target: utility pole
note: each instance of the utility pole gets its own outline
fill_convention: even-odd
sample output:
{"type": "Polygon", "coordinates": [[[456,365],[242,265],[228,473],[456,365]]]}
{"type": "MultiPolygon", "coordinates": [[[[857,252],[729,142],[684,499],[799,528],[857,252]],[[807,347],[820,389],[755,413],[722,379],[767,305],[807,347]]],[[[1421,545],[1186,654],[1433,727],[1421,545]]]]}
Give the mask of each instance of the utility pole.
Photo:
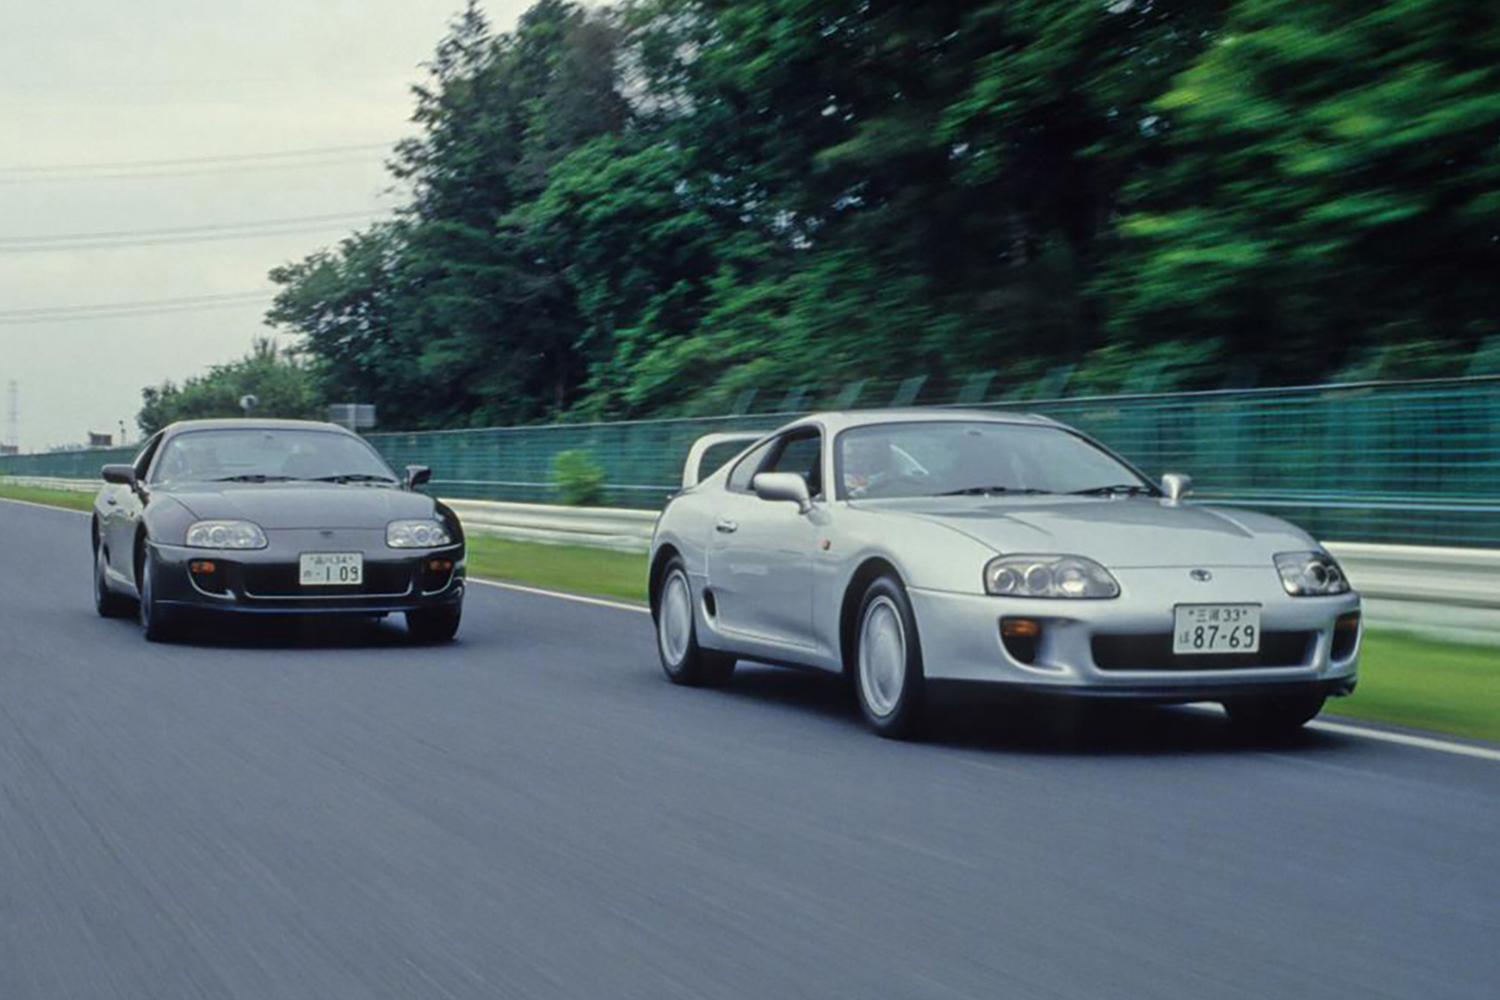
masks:
{"type": "Polygon", "coordinates": [[[19,386],[17,380],[11,380],[7,386],[6,431],[4,443],[12,453],[18,451],[19,445],[19,386]]]}

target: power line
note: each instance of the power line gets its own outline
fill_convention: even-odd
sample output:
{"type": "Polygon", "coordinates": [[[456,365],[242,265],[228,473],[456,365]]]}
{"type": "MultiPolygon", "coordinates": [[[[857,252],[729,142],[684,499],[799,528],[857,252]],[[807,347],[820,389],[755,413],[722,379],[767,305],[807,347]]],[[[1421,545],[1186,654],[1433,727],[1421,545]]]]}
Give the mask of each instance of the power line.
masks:
{"type": "Polygon", "coordinates": [[[49,252],[124,249],[156,246],[269,238],[327,231],[331,228],[342,228],[341,224],[356,220],[372,222],[377,218],[367,213],[311,216],[301,220],[269,220],[263,223],[250,223],[154,230],[124,231],[94,236],[83,234],[10,238],[0,238],[0,255],[28,254],[49,252]]]}
{"type": "Polygon", "coordinates": [[[157,179],[212,177],[228,174],[260,173],[358,165],[368,166],[371,161],[366,157],[279,163],[231,165],[193,169],[157,170],[38,175],[34,176],[10,176],[0,173],[0,186],[6,186],[103,181],[129,181],[157,179]]]}
{"type": "Polygon", "coordinates": [[[369,212],[337,213],[236,222],[210,223],[188,226],[151,228],[147,229],[41,234],[0,237],[0,246],[45,243],[65,241],[148,237],[234,231],[289,225],[342,221],[369,217],[369,212]]]}
{"type": "Polygon", "coordinates": [[[143,317],[268,303],[275,293],[269,291],[225,293],[168,299],[145,300],[72,306],[38,308],[0,311],[0,326],[15,326],[50,323],[143,317]]]}
{"type": "Polygon", "coordinates": [[[391,149],[393,142],[361,144],[297,149],[269,152],[257,152],[181,158],[145,159],[83,163],[0,166],[0,175],[63,172],[70,173],[97,170],[136,169],[252,162],[294,158],[319,157],[333,154],[391,149]]]}

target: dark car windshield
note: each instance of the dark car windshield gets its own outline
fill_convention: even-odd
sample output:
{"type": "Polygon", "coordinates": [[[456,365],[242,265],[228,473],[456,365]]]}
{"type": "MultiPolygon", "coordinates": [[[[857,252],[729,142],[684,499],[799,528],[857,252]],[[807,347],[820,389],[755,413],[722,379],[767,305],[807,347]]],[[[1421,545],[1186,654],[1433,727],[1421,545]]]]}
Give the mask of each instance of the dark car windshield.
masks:
{"type": "Polygon", "coordinates": [[[375,451],[361,439],[336,432],[300,429],[238,428],[184,432],[169,439],[157,460],[151,481],[163,484],[192,482],[237,481],[250,482],[324,479],[369,482],[396,482],[395,476],[375,451]]]}
{"type": "Polygon", "coordinates": [[[848,499],[953,495],[1072,494],[1103,496],[1136,493],[1154,494],[1156,490],[1129,466],[1087,440],[1064,429],[1049,426],[979,421],[943,421],[879,424],[844,431],[837,439],[836,471],[842,497],[848,499]]]}

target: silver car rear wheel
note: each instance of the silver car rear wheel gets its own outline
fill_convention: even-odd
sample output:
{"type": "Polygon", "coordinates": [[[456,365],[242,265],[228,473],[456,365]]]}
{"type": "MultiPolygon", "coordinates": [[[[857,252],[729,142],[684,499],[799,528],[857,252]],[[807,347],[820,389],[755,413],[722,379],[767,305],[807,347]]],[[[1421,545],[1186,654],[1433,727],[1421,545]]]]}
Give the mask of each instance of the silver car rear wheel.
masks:
{"type": "Polygon", "coordinates": [[[717,686],[726,683],[733,674],[736,661],[732,654],[702,648],[697,641],[694,597],[685,566],[681,558],[674,555],[663,570],[654,603],[658,649],[664,672],[673,683],[694,686],[717,686]]]}
{"type": "Polygon", "coordinates": [[[669,575],[663,587],[658,618],[658,632],[663,659],[674,666],[679,666],[686,657],[692,640],[693,617],[690,589],[684,572],[675,568],[669,575]]]}

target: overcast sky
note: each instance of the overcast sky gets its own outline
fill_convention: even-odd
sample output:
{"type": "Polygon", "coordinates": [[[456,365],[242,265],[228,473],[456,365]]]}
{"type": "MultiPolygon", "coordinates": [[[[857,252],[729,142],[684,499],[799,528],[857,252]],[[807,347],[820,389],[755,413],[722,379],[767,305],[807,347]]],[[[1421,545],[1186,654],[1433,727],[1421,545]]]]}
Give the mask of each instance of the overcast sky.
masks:
{"type": "MultiPolygon", "coordinates": [[[[28,450],[83,440],[89,430],[116,433],[124,420],[133,439],[142,386],[186,377],[247,352],[254,337],[268,333],[260,320],[270,297],[268,268],[334,242],[360,219],[326,223],[316,231],[225,241],[85,249],[41,249],[35,237],[252,223],[338,214],[375,218],[395,207],[381,149],[369,148],[314,157],[213,164],[102,167],[85,165],[184,160],[388,143],[411,132],[409,88],[463,0],[69,0],[65,2],[7,4],[0,39],[0,435],[6,434],[4,392],[12,378],[20,384],[20,444],[28,450]],[[207,311],[124,318],[37,322],[36,310],[259,292],[266,298],[207,311]]],[[[527,0],[490,0],[484,5],[498,29],[511,29],[527,0]]]]}

